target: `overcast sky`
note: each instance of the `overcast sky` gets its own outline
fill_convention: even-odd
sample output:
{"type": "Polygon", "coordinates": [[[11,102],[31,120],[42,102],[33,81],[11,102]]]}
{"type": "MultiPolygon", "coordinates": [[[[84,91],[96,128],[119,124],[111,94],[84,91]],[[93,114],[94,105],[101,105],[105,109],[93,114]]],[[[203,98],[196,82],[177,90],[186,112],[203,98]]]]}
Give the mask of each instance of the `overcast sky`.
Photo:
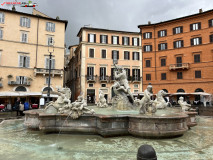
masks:
{"type": "MultiPolygon", "coordinates": [[[[151,23],[155,23],[189,15],[197,13],[201,7],[205,11],[213,9],[213,0],[31,0],[37,4],[36,9],[44,13],[49,16],[54,18],[57,16],[64,20],[68,20],[68,26],[66,30],[66,46],[77,44],[78,42],[77,34],[81,27],[91,24],[92,27],[99,28],[128,31],[139,32],[138,25],[143,24],[147,24],[149,20],[151,23]]],[[[23,8],[16,5],[16,10],[18,11],[30,13],[32,12],[32,8],[23,8]]],[[[3,8],[10,9],[13,7],[10,5],[4,5],[3,8]]],[[[16,0],[0,0],[2,2],[12,2],[16,0]]],[[[26,0],[17,0],[17,2],[29,2],[26,0]]]]}

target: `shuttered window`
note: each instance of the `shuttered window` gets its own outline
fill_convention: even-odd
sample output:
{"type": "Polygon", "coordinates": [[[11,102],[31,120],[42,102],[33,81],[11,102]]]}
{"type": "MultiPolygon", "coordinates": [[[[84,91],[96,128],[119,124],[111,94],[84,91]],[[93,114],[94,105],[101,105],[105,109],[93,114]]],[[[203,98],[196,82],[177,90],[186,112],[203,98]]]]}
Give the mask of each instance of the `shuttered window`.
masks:
{"type": "Polygon", "coordinates": [[[139,46],[139,38],[133,37],[132,40],[132,45],[135,46],[139,46]]]}
{"type": "Polygon", "coordinates": [[[46,31],[55,32],[55,23],[50,22],[46,22],[46,31]]]}
{"type": "Polygon", "coordinates": [[[161,73],[161,80],[166,80],[166,73],[161,73]]]}
{"type": "Polygon", "coordinates": [[[183,79],[182,72],[177,72],[177,79],[183,79]]]}
{"type": "Polygon", "coordinates": [[[175,41],[173,42],[174,48],[180,48],[184,47],[184,41],[182,40],[178,40],[180,41],[175,41]]]}
{"type": "Polygon", "coordinates": [[[31,28],[30,27],[31,23],[31,19],[26,17],[20,17],[20,26],[25,27],[31,28]]]}
{"type": "Polygon", "coordinates": [[[146,60],[146,67],[151,67],[151,60],[146,60]]]}
{"type": "Polygon", "coordinates": [[[106,35],[100,35],[100,43],[102,43],[107,44],[108,42],[108,36],[106,35]]]}
{"type": "Polygon", "coordinates": [[[173,28],[173,34],[178,34],[183,33],[183,26],[181,26],[173,28]]]}
{"type": "Polygon", "coordinates": [[[163,37],[167,36],[167,30],[162,30],[158,31],[158,37],[163,37]]]}
{"type": "Polygon", "coordinates": [[[129,45],[129,37],[122,37],[122,44],[125,45],[129,45]]]}
{"type": "Polygon", "coordinates": [[[131,80],[136,81],[140,81],[140,69],[132,69],[132,77],[133,79],[131,80]]]}
{"type": "Polygon", "coordinates": [[[47,41],[47,45],[50,46],[48,45],[53,45],[54,43],[53,37],[52,36],[48,36],[47,41]]]}
{"type": "Polygon", "coordinates": [[[143,38],[146,39],[151,39],[152,37],[152,32],[145,32],[147,33],[143,33],[143,38]]]}
{"type": "Polygon", "coordinates": [[[161,59],[161,66],[166,66],[166,59],[161,59]]]}
{"type": "Polygon", "coordinates": [[[129,82],[131,80],[130,71],[130,69],[128,68],[124,68],[125,72],[126,70],[126,75],[129,82]]]}
{"type": "Polygon", "coordinates": [[[93,80],[94,78],[94,67],[87,67],[87,80],[93,80]]]}
{"type": "Polygon", "coordinates": [[[202,71],[199,70],[195,71],[195,78],[201,78],[201,72],[202,71]]]}
{"type": "Polygon", "coordinates": [[[140,59],[139,54],[139,52],[133,52],[133,60],[139,60],[140,59]]]}
{"type": "Polygon", "coordinates": [[[28,56],[19,55],[19,67],[22,67],[29,68],[30,64],[30,57],[28,56]]]}
{"type": "MultiPolygon", "coordinates": [[[[50,68],[49,66],[50,60],[49,58],[45,58],[45,68],[48,69],[50,68]]],[[[55,69],[55,59],[51,59],[51,64],[51,69],[55,69]]]]}
{"type": "Polygon", "coordinates": [[[100,80],[106,80],[106,67],[100,67],[100,80]]]}
{"type": "Polygon", "coordinates": [[[209,21],[209,27],[213,27],[213,19],[212,19],[210,20],[209,21]]]}
{"type": "Polygon", "coordinates": [[[199,30],[201,29],[201,22],[196,23],[190,24],[190,31],[199,30]]]}
{"type": "Polygon", "coordinates": [[[144,52],[148,52],[152,51],[152,45],[146,45],[143,47],[144,51],[144,52]]]}
{"type": "Polygon", "coordinates": [[[119,43],[119,36],[112,36],[112,44],[118,45],[119,43]]]}
{"type": "Polygon", "coordinates": [[[194,57],[194,63],[199,63],[200,61],[200,54],[195,54],[194,57]]]}
{"type": "Polygon", "coordinates": [[[0,39],[3,39],[3,31],[1,27],[0,30],[0,39]]]}
{"type": "Polygon", "coordinates": [[[102,58],[106,58],[106,50],[102,49],[104,50],[101,50],[101,56],[102,58]]]}
{"type": "Polygon", "coordinates": [[[26,43],[28,42],[28,33],[26,32],[21,32],[21,42],[26,43]]]}
{"type": "Polygon", "coordinates": [[[212,44],[213,40],[213,34],[208,37],[210,37],[210,41],[212,44]]]}
{"type": "Polygon", "coordinates": [[[124,51],[124,60],[129,60],[130,58],[130,52],[128,51],[124,51]]]}
{"type": "Polygon", "coordinates": [[[194,45],[198,45],[202,44],[202,37],[195,37],[197,38],[193,38],[192,37],[191,42],[192,47],[194,45]]]}
{"type": "Polygon", "coordinates": [[[151,80],[151,74],[146,74],[146,78],[147,82],[149,80],[151,80]]]}
{"type": "Polygon", "coordinates": [[[115,68],[111,68],[111,80],[115,80],[114,71],[115,73],[115,68]]]}
{"type": "Polygon", "coordinates": [[[0,12],[0,23],[4,23],[5,19],[5,14],[2,12],[0,12]]]}
{"type": "Polygon", "coordinates": [[[89,56],[90,58],[94,58],[94,49],[90,48],[89,51],[89,56]]]}
{"type": "Polygon", "coordinates": [[[162,44],[158,44],[158,50],[166,50],[167,48],[167,43],[160,43],[162,44]]]}
{"type": "Polygon", "coordinates": [[[113,50],[112,53],[112,57],[113,61],[117,62],[117,61],[119,58],[119,51],[113,50]]]}

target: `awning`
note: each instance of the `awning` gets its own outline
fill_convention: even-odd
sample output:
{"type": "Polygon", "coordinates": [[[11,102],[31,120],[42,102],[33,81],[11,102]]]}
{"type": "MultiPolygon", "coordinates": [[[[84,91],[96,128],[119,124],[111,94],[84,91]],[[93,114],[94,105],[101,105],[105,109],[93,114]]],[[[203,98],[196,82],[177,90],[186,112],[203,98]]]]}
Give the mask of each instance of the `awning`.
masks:
{"type": "MultiPolygon", "coordinates": [[[[57,98],[59,96],[55,94],[50,94],[50,97],[55,98],[57,98]]],[[[47,94],[42,94],[42,97],[47,97],[47,94]]]]}
{"type": "Polygon", "coordinates": [[[176,92],[178,93],[172,93],[169,95],[189,95],[191,93],[180,92],[176,92]]]}
{"type": "Polygon", "coordinates": [[[41,96],[42,95],[41,92],[19,92],[13,91],[15,92],[12,91],[10,92],[0,92],[0,97],[19,97],[34,96],[41,96]]]}
{"type": "Polygon", "coordinates": [[[189,93],[193,95],[198,95],[211,96],[211,94],[203,92],[197,92],[193,93],[189,93]]]}

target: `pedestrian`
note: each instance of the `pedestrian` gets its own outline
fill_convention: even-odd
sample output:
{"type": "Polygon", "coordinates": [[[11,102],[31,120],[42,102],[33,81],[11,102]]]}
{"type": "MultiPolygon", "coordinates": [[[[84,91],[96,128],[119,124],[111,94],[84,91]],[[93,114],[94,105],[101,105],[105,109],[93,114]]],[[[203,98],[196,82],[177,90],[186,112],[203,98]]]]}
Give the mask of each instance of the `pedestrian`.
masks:
{"type": "Polygon", "coordinates": [[[149,145],[143,145],[139,147],[137,155],[137,160],[157,160],[157,156],[155,151],[153,147],[149,145]]]}
{"type": "Polygon", "coordinates": [[[14,105],[14,108],[13,109],[17,112],[17,116],[19,116],[19,110],[20,98],[18,97],[14,105]]]}
{"type": "Polygon", "coordinates": [[[24,116],[24,112],[23,114],[24,108],[24,104],[20,101],[19,107],[19,111],[21,116],[24,116]]]}

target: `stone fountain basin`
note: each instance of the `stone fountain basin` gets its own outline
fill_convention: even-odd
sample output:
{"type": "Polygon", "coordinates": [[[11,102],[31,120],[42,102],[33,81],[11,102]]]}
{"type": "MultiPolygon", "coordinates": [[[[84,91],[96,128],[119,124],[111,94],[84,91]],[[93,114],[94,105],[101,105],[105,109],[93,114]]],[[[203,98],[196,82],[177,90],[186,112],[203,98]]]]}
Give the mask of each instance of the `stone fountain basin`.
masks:
{"type": "Polygon", "coordinates": [[[24,125],[29,129],[34,129],[39,130],[45,133],[67,133],[94,134],[98,134],[104,137],[118,136],[125,135],[131,135],[140,137],[155,138],[163,138],[180,136],[184,134],[188,129],[187,120],[188,122],[189,117],[187,114],[181,113],[157,114],[153,115],[141,115],[136,112],[129,114],[122,112],[124,114],[107,114],[105,115],[100,113],[92,115],[87,114],[83,115],[78,119],[73,119],[66,114],[47,114],[43,113],[43,110],[31,110],[29,111],[25,111],[25,120],[24,125]]]}

